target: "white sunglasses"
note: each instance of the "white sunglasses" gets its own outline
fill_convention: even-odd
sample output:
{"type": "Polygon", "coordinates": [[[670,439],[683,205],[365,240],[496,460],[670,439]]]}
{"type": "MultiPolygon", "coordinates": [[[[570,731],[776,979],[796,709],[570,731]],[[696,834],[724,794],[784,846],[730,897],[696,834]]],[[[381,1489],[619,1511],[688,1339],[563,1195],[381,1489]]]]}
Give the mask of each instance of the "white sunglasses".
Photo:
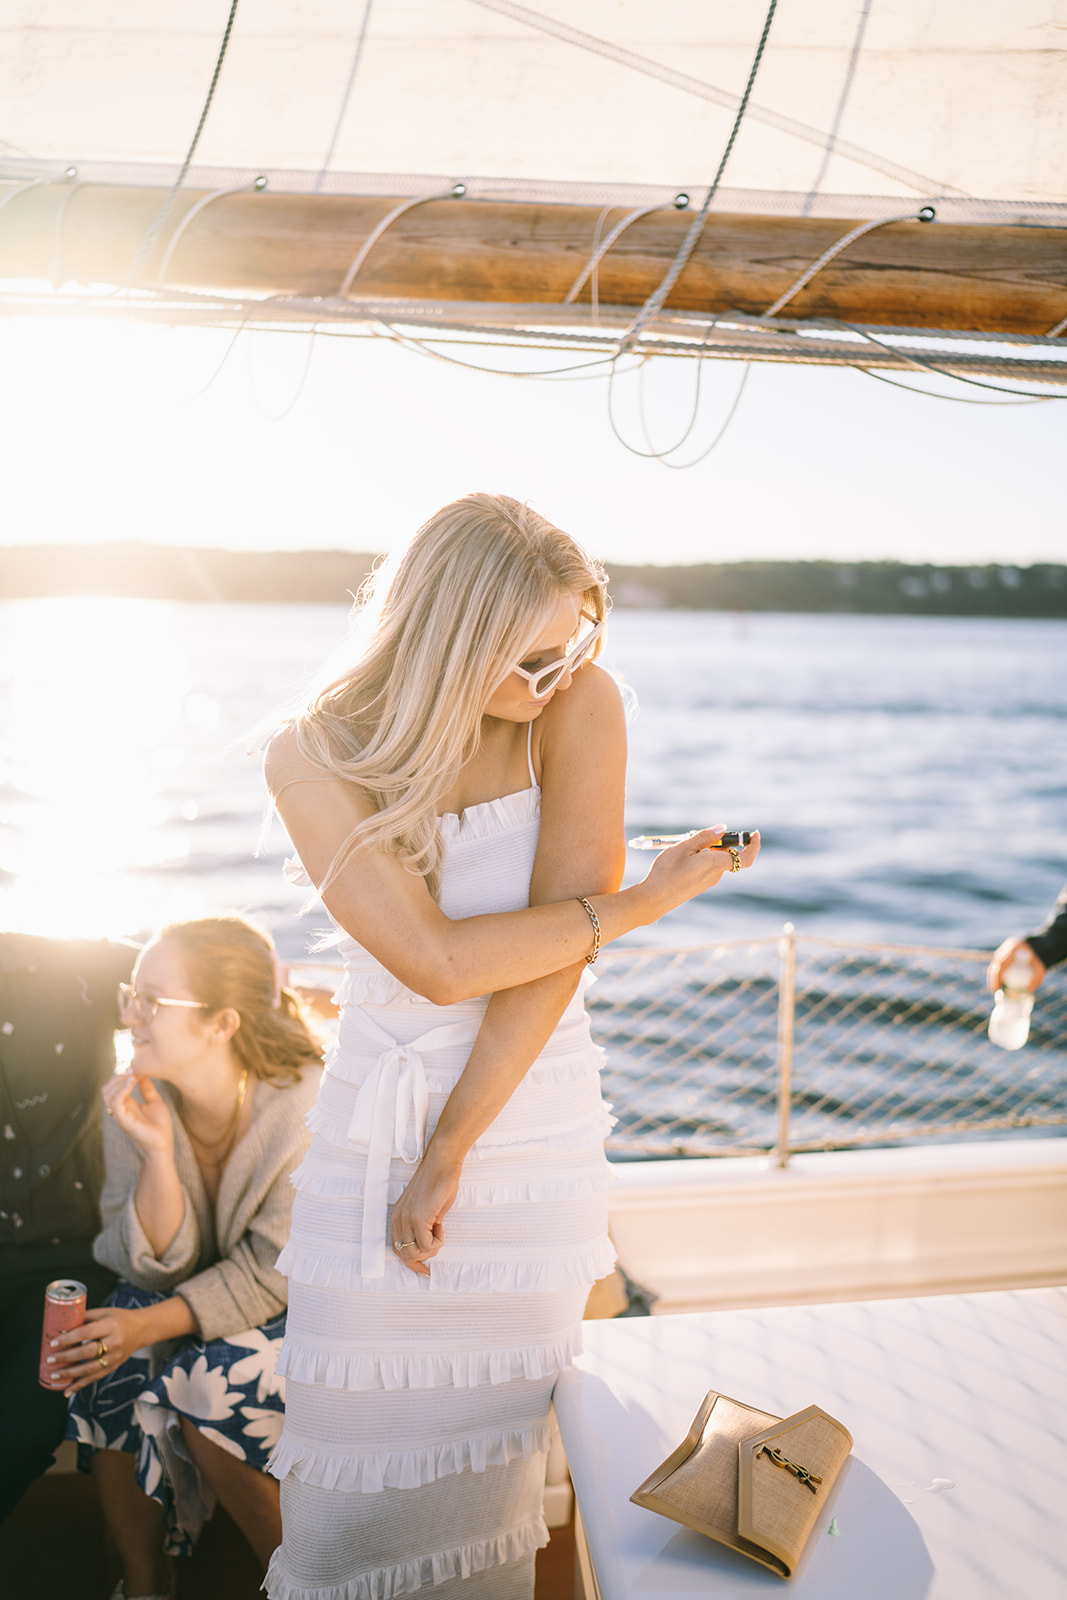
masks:
{"type": "MultiPolygon", "coordinates": [[[[564,656],[532,671],[521,665],[516,665],[513,670],[528,681],[532,698],[537,699],[545,698],[555,687],[565,672],[575,671],[588,656],[592,648],[603,632],[605,623],[603,619],[594,625],[564,656]]],[[[594,621],[583,613],[583,619],[590,622],[594,621]]]]}

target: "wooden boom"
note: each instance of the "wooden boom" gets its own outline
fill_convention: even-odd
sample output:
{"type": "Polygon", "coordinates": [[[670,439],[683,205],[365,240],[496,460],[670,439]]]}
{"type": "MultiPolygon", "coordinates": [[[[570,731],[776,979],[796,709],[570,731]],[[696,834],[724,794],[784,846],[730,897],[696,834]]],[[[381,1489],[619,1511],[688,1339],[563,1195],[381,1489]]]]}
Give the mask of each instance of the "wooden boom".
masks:
{"type": "MultiPolygon", "coordinates": [[[[865,324],[1044,335],[1067,314],[1067,229],[914,222],[882,225],[842,251],[782,312],[788,318],[828,317],[865,324]]],[[[417,206],[388,226],[352,282],[349,298],[561,304],[590,258],[600,212],[595,206],[443,198],[417,206]]],[[[190,223],[170,256],[165,285],[201,291],[336,297],[365,239],[403,199],[245,192],[214,198],[190,223]]],[[[121,284],[167,195],[163,188],[40,184],[13,196],[0,213],[0,278],[51,278],[54,283],[121,284]]],[[[846,220],[713,213],[670,298],[669,309],[762,314],[828,248],[857,224],[846,220]]],[[[683,240],[693,214],[667,207],[630,225],[599,266],[598,296],[604,305],[638,306],[658,285],[683,240]]],[[[160,287],[158,272],[183,218],[206,192],[183,190],[137,278],[140,287],[160,287]]],[[[627,213],[621,206],[602,223],[601,238],[627,213]]],[[[576,301],[588,304],[592,287],[587,280],[576,301]]]]}

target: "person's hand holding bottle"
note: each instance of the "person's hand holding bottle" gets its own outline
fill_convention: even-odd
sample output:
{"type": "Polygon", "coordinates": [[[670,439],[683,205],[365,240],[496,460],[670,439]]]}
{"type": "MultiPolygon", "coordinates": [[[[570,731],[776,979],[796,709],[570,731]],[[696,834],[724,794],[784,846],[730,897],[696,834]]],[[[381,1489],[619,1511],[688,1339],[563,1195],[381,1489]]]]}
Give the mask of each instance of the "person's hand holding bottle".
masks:
{"type": "Polygon", "coordinates": [[[995,953],[987,973],[987,980],[996,997],[988,1028],[990,1041],[1006,1050],[1018,1050],[1026,1044],[1029,1034],[1034,992],[1044,977],[1046,969],[1026,940],[1017,938],[1005,940],[995,953]]]}
{"type": "Polygon", "coordinates": [[[1035,992],[1046,976],[1047,968],[1034,952],[1026,939],[1016,936],[1011,936],[1003,941],[994,953],[987,969],[987,987],[992,994],[1007,987],[1028,989],[1031,993],[1035,992]],[[1005,974],[1013,965],[1029,969],[1029,974],[1025,983],[1006,983],[1005,974]]]}

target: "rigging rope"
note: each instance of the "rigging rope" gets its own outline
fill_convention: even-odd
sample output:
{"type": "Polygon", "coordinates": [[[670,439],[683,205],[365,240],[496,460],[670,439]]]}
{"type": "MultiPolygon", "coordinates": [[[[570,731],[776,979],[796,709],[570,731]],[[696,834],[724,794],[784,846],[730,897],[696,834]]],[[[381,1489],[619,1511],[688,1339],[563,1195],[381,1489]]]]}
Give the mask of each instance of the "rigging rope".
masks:
{"type": "Polygon", "coordinates": [[[42,185],[44,180],[39,178],[35,178],[15,185],[11,190],[0,196],[0,211],[21,194],[35,187],[42,185]]]}
{"type": "MultiPolygon", "coordinates": [[[[614,208],[609,205],[602,208],[594,230],[593,245],[593,255],[590,260],[589,269],[591,276],[590,293],[591,319],[594,327],[599,327],[599,278],[598,274],[599,262],[598,251],[603,227],[614,208]]],[[[572,297],[576,296],[581,286],[577,280],[565,298],[564,303],[572,303],[572,297]]]]}
{"type": "Polygon", "coordinates": [[[309,374],[316,342],[317,328],[313,325],[308,336],[303,368],[294,392],[287,404],[278,412],[268,411],[260,402],[256,389],[253,358],[255,339],[246,342],[246,372],[251,399],[255,408],[264,419],[273,422],[279,422],[291,413],[303,394],[309,374]]]}
{"type": "Polygon", "coordinates": [[[352,284],[375,245],[393,223],[403,215],[417,207],[436,200],[444,200],[463,197],[467,191],[464,184],[456,183],[448,190],[435,192],[403,201],[384,216],[366,238],[346,274],[337,294],[337,298],[345,299],[352,284]]]}
{"type": "Polygon", "coordinates": [[[491,368],[445,355],[429,346],[426,342],[402,333],[391,324],[380,319],[378,325],[385,330],[386,336],[401,346],[436,360],[468,370],[489,375],[523,379],[554,378],[565,374],[589,372],[592,368],[607,366],[613,367],[618,357],[614,354],[600,357],[588,362],[534,372],[491,368]]]}
{"type": "Polygon", "coordinates": [[[213,385],[225,367],[233,351],[240,336],[257,313],[265,306],[273,303],[284,302],[288,297],[280,292],[260,300],[249,303],[240,321],[234,331],[220,361],[208,380],[201,388],[185,398],[186,404],[202,397],[213,385]]]}
{"type": "MultiPolygon", "coordinates": [[[[564,298],[562,304],[573,304],[589,277],[593,277],[592,297],[595,309],[598,299],[596,277],[601,262],[624,232],[635,222],[664,208],[660,203],[631,210],[609,233],[604,242],[600,242],[600,230],[612,207],[606,207],[602,210],[595,229],[592,254],[564,298]]],[[[594,321],[596,321],[596,312],[594,308],[594,321]]]]}
{"type": "Polygon", "coordinates": [[[366,0],[362,21],[349,74],[328,148],[324,157],[313,188],[313,193],[320,193],[323,182],[334,155],[360,64],[366,38],[373,0],[366,0]]]}
{"type": "Polygon", "coordinates": [[[659,313],[693,252],[702,231],[712,202],[740,131],[767,41],[778,0],[770,0],[763,27],[740,103],[717,170],[706,194],[700,210],[690,227],[668,271],[657,289],[648,298],[631,327],[620,342],[619,353],[623,353],[631,347],[651,319],[659,313]]]}
{"type": "Polygon", "coordinates": [[[63,193],[56,211],[55,224],[55,253],[48,274],[55,289],[59,290],[63,281],[63,228],[67,209],[74,194],[87,184],[76,180],[63,193]]]}
{"type": "MultiPolygon", "coordinates": [[[[510,0],[469,0],[473,4],[496,12],[630,69],[668,84],[674,88],[730,110],[736,109],[738,101],[736,96],[648,57],[630,51],[510,0]]],[[[900,165],[866,148],[840,140],[835,147],[836,153],[851,161],[894,179],[905,187],[923,193],[933,193],[960,198],[971,198],[966,192],[900,165]]],[[[750,117],[789,135],[824,148],[827,138],[826,131],[756,104],[748,109],[750,117]]]]}
{"type": "Polygon", "coordinates": [[[1031,392],[1008,389],[1002,385],[992,384],[949,371],[918,356],[914,352],[887,344],[859,326],[846,323],[831,322],[827,319],[826,325],[846,329],[859,335],[882,350],[899,357],[911,364],[940,376],[997,393],[1039,400],[1067,399],[1067,392],[1050,394],[1035,395],[1031,392]]]}
{"type": "MultiPolygon", "coordinates": [[[[331,139],[315,182],[313,192],[319,192],[334,153],[357,74],[365,42],[373,0],[366,0],[363,16],[352,63],[331,139]]],[[[259,177],[250,186],[216,191],[196,204],[182,221],[171,240],[157,276],[157,283],[162,282],[178,242],[193,218],[210,203],[226,194],[240,192],[249,187],[258,191],[266,186],[266,178],[259,177]]],[[[234,0],[208,97],[186,164],[186,170],[199,138],[215,90],[236,12],[238,0],[234,0]]],[[[239,338],[254,311],[248,311],[235,330],[219,363],[204,386],[186,399],[191,401],[201,397],[212,387],[226,365],[239,338]]],[[[280,420],[292,410],[303,391],[310,368],[317,328],[313,326],[309,339],[303,374],[293,398],[283,412],[271,420],[280,420]]],[[[356,264],[346,280],[347,284],[358,268],[356,264]]]]}
{"type": "Polygon", "coordinates": [[[668,451],[660,452],[655,450],[650,437],[645,416],[643,383],[646,363],[642,362],[639,372],[639,417],[643,436],[649,447],[649,456],[657,460],[660,464],[673,470],[686,470],[707,458],[724,436],[739,406],[751,368],[751,362],[744,362],[740,384],[724,421],[708,446],[688,462],[673,462],[667,458],[679,449],[689,436],[696,422],[699,403],[702,362],[698,360],[694,404],[689,425],[684,433],[668,451]]]}
{"type": "MultiPolygon", "coordinates": [[[[709,339],[719,320],[712,318],[698,348],[694,397],[689,422],[685,430],[675,443],[664,451],[656,450],[651,440],[647,424],[644,400],[644,381],[648,355],[642,358],[638,371],[638,413],[642,433],[649,451],[633,451],[648,459],[662,460],[680,448],[689,437],[696,423],[699,407],[703,368],[703,357],[709,339]]],[[[614,371],[609,381],[608,398],[608,413],[613,432],[620,438],[613,414],[614,371]]]]}
{"type": "Polygon", "coordinates": [[[674,462],[662,457],[660,464],[673,470],[686,470],[698,464],[708,457],[718,445],[728,430],[740,405],[751,370],[751,363],[746,361],[740,384],[732,404],[719,430],[706,448],[697,456],[686,462],[674,462]]]}
{"type": "MultiPolygon", "coordinates": [[[[649,297],[618,344],[616,358],[632,350],[648,323],[659,314],[695,249],[741,128],[766,46],[778,1],[770,0],[764,23],[730,133],[715,173],[700,209],[662,281],[649,297]]],[[[716,324],[713,320],[705,333],[697,359],[698,363],[693,412],[686,430],[674,444],[664,451],[642,451],[625,439],[615,420],[613,402],[615,370],[613,365],[607,393],[608,420],[615,437],[630,453],[668,465],[666,458],[676,452],[687,440],[695,423],[699,404],[701,369],[707,340],[716,324]]],[[[691,462],[674,464],[677,468],[689,467],[706,458],[724,435],[738,407],[748,376],[748,365],[727,419],[709,447],[691,462]]],[[[643,407],[640,419],[647,443],[651,444],[645,425],[643,407]]]]}
{"type": "MultiPolygon", "coordinates": [[[[615,437],[629,452],[643,459],[654,460],[674,470],[684,470],[701,462],[712,452],[724,436],[737,411],[748,379],[751,363],[745,361],[743,375],[737,392],[723,423],[709,445],[689,462],[672,462],[667,458],[681,448],[689,437],[697,419],[704,357],[698,352],[694,402],[689,423],[680,437],[667,449],[659,452],[652,447],[645,418],[642,387],[639,393],[639,415],[642,432],[651,449],[644,451],[632,445],[623,436],[615,420],[613,402],[616,356],[613,360],[607,398],[608,420],[615,437]]],[[[646,356],[639,364],[639,381],[643,381],[646,356]]]]}
{"type": "MultiPolygon", "coordinates": [[[[1021,396],[1016,400],[982,400],[975,397],[941,394],[903,383],[869,367],[855,366],[850,369],[893,387],[934,399],[978,406],[1028,406],[1032,404],[1045,403],[1055,396],[1021,396]]],[[[955,374],[944,374],[950,377],[955,374]]]]}
{"type": "Polygon", "coordinates": [[[863,5],[843,83],[820,165],[802,208],[801,215],[806,216],[810,214],[837,144],[837,136],[842,123],[857,68],[873,0],[863,0],[863,5]]]}
{"type": "Polygon", "coordinates": [[[205,209],[219,199],[235,194],[249,192],[260,192],[267,187],[267,177],[260,176],[251,182],[214,190],[195,203],[183,217],[171,237],[156,275],[156,284],[165,285],[166,275],[177,247],[192,223],[205,209]]]}
{"type": "Polygon", "coordinates": [[[202,397],[209,391],[222,372],[227,363],[239,336],[244,330],[250,317],[246,316],[234,331],[220,360],[205,384],[190,395],[183,397],[186,404],[190,403],[202,397]]]}
{"type": "Polygon", "coordinates": [[[930,222],[934,220],[935,214],[933,206],[923,206],[919,211],[865,222],[856,226],[823,253],[761,316],[761,320],[772,318],[814,278],[818,272],[853,242],[876,229],[891,223],[910,221],[930,222]]]}
{"type": "Polygon", "coordinates": [[[157,216],[146,232],[124,280],[124,287],[128,287],[136,281],[139,272],[156,241],[170,214],[177,196],[186,178],[211,108],[235,21],[239,0],[231,0],[230,10],[207,94],[196,129],[178,174],[157,216]]]}

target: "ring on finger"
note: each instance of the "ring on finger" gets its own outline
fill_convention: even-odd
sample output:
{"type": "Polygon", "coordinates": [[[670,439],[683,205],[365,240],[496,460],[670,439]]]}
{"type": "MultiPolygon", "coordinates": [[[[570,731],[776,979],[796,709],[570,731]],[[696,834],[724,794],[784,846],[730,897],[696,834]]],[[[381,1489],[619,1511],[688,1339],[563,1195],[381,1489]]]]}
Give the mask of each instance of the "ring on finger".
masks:
{"type": "Polygon", "coordinates": [[[410,1247],[417,1247],[417,1241],[414,1239],[410,1241],[394,1241],[393,1249],[398,1252],[410,1247]]]}
{"type": "Polygon", "coordinates": [[[97,1344],[97,1356],[98,1358],[106,1356],[108,1353],[108,1346],[103,1340],[98,1338],[96,1342],[97,1344]]]}
{"type": "Polygon", "coordinates": [[[728,847],[731,860],[730,872],[736,872],[741,870],[741,864],[740,853],[738,849],[734,847],[728,847]]]}
{"type": "Polygon", "coordinates": [[[98,1364],[103,1370],[107,1370],[108,1366],[108,1359],[106,1354],[102,1354],[97,1358],[98,1364]]]}

